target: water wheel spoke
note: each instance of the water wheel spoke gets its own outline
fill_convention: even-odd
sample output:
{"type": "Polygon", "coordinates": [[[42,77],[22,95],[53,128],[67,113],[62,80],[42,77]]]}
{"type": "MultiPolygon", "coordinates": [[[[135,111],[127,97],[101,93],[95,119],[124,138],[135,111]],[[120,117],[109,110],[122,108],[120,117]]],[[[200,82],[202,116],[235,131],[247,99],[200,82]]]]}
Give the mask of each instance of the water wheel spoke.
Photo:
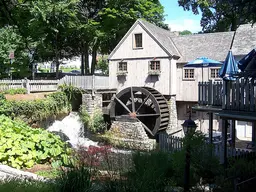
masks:
{"type": "Polygon", "coordinates": [[[132,112],[135,112],[135,108],[134,95],[132,87],[131,88],[131,92],[132,106],[132,112]]]}
{"type": "Polygon", "coordinates": [[[149,117],[156,116],[160,116],[160,114],[156,113],[158,114],[136,114],[137,117],[149,117]]]}
{"type": "Polygon", "coordinates": [[[137,118],[141,123],[144,129],[148,131],[148,133],[150,133],[153,137],[154,135],[150,129],[139,119],[137,118]]]}
{"type": "Polygon", "coordinates": [[[144,100],[141,105],[140,105],[136,111],[136,114],[140,109],[144,104],[145,104],[148,99],[150,95],[148,95],[144,100]]]}
{"type": "Polygon", "coordinates": [[[125,108],[127,112],[131,113],[130,109],[119,99],[115,96],[115,99],[125,108]]]}

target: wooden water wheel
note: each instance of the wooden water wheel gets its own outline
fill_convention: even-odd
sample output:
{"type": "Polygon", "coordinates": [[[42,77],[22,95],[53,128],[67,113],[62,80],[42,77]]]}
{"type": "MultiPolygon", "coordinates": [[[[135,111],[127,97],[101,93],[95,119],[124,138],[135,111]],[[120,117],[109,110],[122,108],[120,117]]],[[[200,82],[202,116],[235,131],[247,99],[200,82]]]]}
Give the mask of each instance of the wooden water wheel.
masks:
{"type": "Polygon", "coordinates": [[[140,121],[145,129],[151,136],[155,136],[158,131],[166,129],[168,125],[169,121],[169,109],[166,101],[163,95],[155,89],[147,87],[128,87],[118,93],[114,98],[111,104],[110,113],[110,119],[115,120],[140,121]]]}

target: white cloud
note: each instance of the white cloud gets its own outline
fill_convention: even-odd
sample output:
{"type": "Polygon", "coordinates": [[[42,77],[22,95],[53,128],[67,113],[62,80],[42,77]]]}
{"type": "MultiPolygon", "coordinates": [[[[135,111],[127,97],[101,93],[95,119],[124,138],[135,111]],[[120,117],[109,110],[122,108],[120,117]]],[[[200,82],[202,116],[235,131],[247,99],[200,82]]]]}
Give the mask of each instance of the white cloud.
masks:
{"type": "Polygon", "coordinates": [[[172,30],[170,31],[179,31],[188,30],[192,32],[192,33],[196,33],[200,31],[201,31],[200,20],[186,19],[178,19],[174,20],[167,20],[166,23],[170,26],[168,27],[172,30]]]}

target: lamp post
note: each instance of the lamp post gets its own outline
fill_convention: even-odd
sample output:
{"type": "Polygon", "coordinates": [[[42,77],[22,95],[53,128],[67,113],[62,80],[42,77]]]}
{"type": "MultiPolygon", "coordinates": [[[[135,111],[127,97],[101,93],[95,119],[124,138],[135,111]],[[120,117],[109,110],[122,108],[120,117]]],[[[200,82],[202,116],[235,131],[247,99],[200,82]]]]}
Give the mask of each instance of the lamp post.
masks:
{"type": "Polygon", "coordinates": [[[190,111],[189,118],[190,119],[185,120],[185,121],[182,125],[185,135],[185,136],[188,140],[188,142],[186,147],[185,164],[184,182],[184,192],[188,192],[189,191],[189,187],[190,169],[190,141],[191,137],[195,131],[197,127],[196,123],[191,119],[191,113],[190,111]]]}

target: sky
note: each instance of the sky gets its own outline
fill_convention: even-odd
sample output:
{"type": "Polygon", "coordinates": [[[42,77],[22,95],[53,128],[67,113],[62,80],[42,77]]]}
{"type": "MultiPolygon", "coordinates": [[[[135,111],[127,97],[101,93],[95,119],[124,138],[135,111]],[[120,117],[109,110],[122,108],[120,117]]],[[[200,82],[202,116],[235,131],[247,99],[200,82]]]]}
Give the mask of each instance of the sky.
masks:
{"type": "Polygon", "coordinates": [[[166,17],[165,18],[165,23],[169,24],[169,26],[171,29],[171,31],[179,31],[188,30],[192,32],[192,33],[196,33],[200,31],[201,31],[200,23],[201,15],[195,15],[191,12],[193,11],[184,11],[183,8],[178,6],[178,0],[160,0],[161,3],[164,7],[166,17]]]}

